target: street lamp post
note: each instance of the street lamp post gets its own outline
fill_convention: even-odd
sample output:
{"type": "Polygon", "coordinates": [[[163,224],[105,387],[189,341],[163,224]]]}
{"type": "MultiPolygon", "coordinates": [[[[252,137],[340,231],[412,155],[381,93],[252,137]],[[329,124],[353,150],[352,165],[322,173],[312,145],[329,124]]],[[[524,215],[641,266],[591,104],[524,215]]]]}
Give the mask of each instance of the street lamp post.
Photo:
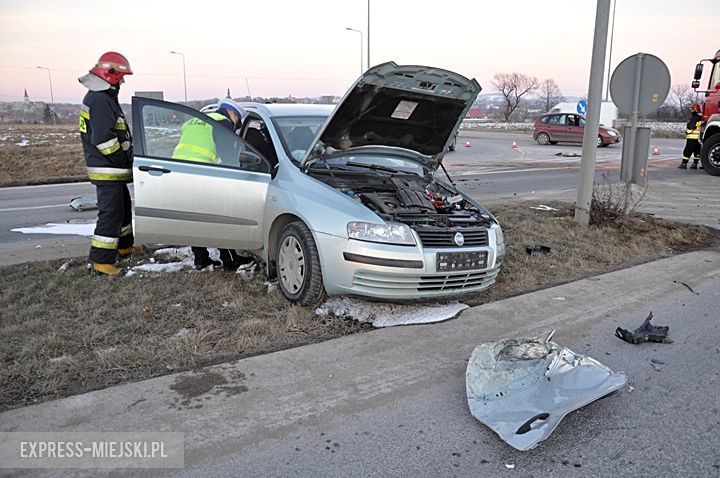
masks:
{"type": "Polygon", "coordinates": [[[369,70],[371,64],[370,59],[370,0],[368,0],[367,5],[367,24],[368,22],[367,29],[367,66],[369,70]]]}
{"type": "Polygon", "coordinates": [[[356,32],[360,34],[360,74],[362,77],[363,71],[363,34],[361,30],[354,29],[346,26],[346,30],[356,32]]]}
{"type": "Polygon", "coordinates": [[[186,101],[187,103],[187,89],[186,76],[185,57],[183,53],[181,52],[172,51],[169,53],[174,54],[176,54],[182,56],[183,70],[184,90],[185,103],[186,101]]]}
{"type": "Polygon", "coordinates": [[[37,66],[36,68],[40,69],[44,69],[48,71],[51,99],[51,104],[53,109],[52,112],[53,120],[53,124],[56,125],[56,115],[54,105],[54,98],[52,84],[51,76],[51,72],[49,68],[41,66],[37,66]]]}
{"type": "Polygon", "coordinates": [[[613,1],[612,18],[610,39],[609,50],[608,70],[605,97],[605,102],[609,101],[610,72],[611,68],[612,58],[613,42],[614,34],[615,12],[616,4],[617,0],[613,1]]]}

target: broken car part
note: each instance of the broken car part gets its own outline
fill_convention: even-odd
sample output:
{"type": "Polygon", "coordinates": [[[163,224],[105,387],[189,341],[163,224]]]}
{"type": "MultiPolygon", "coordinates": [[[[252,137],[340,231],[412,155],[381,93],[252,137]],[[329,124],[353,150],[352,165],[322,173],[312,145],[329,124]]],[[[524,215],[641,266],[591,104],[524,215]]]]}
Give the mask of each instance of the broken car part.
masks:
{"type": "Polygon", "coordinates": [[[74,197],[70,202],[70,207],[76,211],[84,211],[88,210],[97,209],[97,204],[96,200],[83,197],[74,197]]]}
{"type": "Polygon", "coordinates": [[[672,343],[672,340],[667,338],[669,331],[669,326],[655,326],[650,324],[653,315],[652,311],[644,321],[642,325],[633,332],[627,330],[619,327],[615,330],[615,335],[619,338],[629,343],[636,344],[647,342],[672,343]]]}
{"type": "Polygon", "coordinates": [[[469,408],[475,418],[492,429],[506,442],[518,450],[525,451],[535,447],[549,436],[566,415],[623,387],[628,380],[623,372],[614,372],[596,360],[573,352],[550,341],[554,331],[535,338],[517,339],[503,339],[479,345],[473,351],[466,370],[466,390],[469,408]]]}
{"type": "Polygon", "coordinates": [[[526,250],[527,254],[531,255],[536,254],[541,255],[545,255],[551,252],[551,248],[549,246],[539,245],[534,245],[536,246],[532,246],[526,247],[526,250]]]}

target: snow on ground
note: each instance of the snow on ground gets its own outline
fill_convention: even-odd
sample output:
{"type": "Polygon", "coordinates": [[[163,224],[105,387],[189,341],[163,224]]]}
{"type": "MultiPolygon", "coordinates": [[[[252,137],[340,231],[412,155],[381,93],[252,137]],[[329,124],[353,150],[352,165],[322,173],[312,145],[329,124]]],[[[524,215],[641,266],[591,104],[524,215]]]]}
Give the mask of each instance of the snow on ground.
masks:
{"type": "Polygon", "coordinates": [[[469,308],[468,305],[456,302],[445,304],[402,305],[387,303],[376,303],[363,301],[358,299],[343,297],[332,297],[315,310],[316,315],[323,316],[331,314],[340,317],[371,323],[376,327],[382,327],[440,322],[456,317],[462,310],[469,308]]]}
{"type": "Polygon", "coordinates": [[[11,229],[11,231],[26,234],[43,234],[66,235],[77,235],[89,237],[93,234],[95,226],[94,222],[90,223],[64,223],[66,224],[49,223],[41,226],[11,229]]]}
{"type": "MultiPolygon", "coordinates": [[[[461,125],[461,130],[466,130],[475,131],[479,130],[486,131],[490,130],[503,131],[531,132],[535,122],[523,123],[511,122],[505,123],[474,119],[464,119],[461,125]]],[[[667,138],[684,137],[685,123],[681,122],[640,121],[640,126],[650,127],[653,136],[667,138]]],[[[621,121],[615,126],[622,132],[623,125],[628,122],[621,121]]]]}

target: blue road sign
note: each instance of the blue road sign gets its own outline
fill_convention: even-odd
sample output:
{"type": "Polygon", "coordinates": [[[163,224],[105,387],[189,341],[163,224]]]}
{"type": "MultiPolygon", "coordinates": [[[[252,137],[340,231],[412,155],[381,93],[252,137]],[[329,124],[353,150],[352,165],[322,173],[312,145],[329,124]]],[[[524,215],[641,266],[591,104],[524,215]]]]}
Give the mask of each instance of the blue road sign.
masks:
{"type": "Polygon", "coordinates": [[[578,114],[585,115],[587,110],[587,104],[586,100],[583,99],[578,102],[576,108],[578,114]]]}

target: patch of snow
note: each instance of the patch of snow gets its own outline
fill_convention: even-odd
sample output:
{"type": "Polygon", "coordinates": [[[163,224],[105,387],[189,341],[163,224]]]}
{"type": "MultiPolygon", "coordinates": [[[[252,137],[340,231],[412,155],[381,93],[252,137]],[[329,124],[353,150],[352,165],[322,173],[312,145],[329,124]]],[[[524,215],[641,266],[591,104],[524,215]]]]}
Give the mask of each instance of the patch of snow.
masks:
{"type": "Polygon", "coordinates": [[[376,327],[382,327],[440,322],[456,317],[463,310],[468,309],[468,305],[456,302],[444,304],[404,305],[368,302],[357,299],[344,297],[332,297],[314,311],[316,315],[323,316],[333,314],[339,317],[347,318],[370,323],[376,327]]]}
{"type": "Polygon", "coordinates": [[[19,228],[11,229],[11,231],[26,234],[42,234],[65,235],[78,235],[88,237],[94,234],[95,223],[74,224],[76,223],[64,224],[49,223],[42,226],[24,228],[19,228]]]}
{"type": "Polygon", "coordinates": [[[558,211],[559,209],[551,207],[546,205],[541,204],[536,207],[531,207],[529,208],[539,210],[546,211],[558,211]]]}
{"type": "MultiPolygon", "coordinates": [[[[184,261],[185,259],[190,258],[192,261],[194,258],[190,245],[185,247],[169,248],[165,248],[159,249],[154,252],[154,255],[163,256],[168,256],[171,258],[179,259],[184,261]]],[[[212,260],[220,260],[219,254],[219,250],[214,248],[208,248],[209,255],[212,260]]]]}
{"type": "Polygon", "coordinates": [[[65,354],[61,355],[61,356],[47,359],[49,360],[47,361],[52,364],[59,364],[68,362],[73,360],[73,357],[65,354]]]}
{"type": "Polygon", "coordinates": [[[184,328],[184,327],[179,329],[177,333],[172,336],[168,338],[168,341],[173,342],[178,342],[178,341],[192,337],[196,333],[194,329],[184,328]]]}
{"type": "MultiPolygon", "coordinates": [[[[187,268],[193,268],[192,258],[189,263],[186,261],[165,263],[143,264],[135,266],[129,271],[136,272],[167,273],[165,272],[177,272],[187,268]]],[[[126,277],[128,276],[126,272],[126,277]]]]}
{"type": "Polygon", "coordinates": [[[264,284],[267,288],[267,292],[270,293],[277,289],[278,288],[278,284],[277,280],[273,280],[275,281],[268,281],[264,282],[264,284]]]}
{"type": "Polygon", "coordinates": [[[256,261],[251,263],[239,266],[236,272],[240,277],[243,280],[247,281],[252,279],[256,274],[257,265],[256,261]]]}
{"type": "Polygon", "coordinates": [[[24,147],[29,145],[28,141],[27,139],[23,139],[20,143],[15,143],[16,146],[19,146],[24,147]]]}

